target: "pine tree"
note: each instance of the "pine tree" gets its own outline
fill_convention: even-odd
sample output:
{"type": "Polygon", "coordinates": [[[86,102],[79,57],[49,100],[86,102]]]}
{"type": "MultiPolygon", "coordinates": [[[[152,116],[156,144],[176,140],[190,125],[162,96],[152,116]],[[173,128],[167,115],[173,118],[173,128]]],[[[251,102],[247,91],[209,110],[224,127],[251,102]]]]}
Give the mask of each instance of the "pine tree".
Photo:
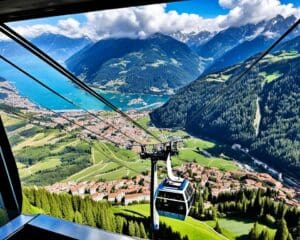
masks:
{"type": "Polygon", "coordinates": [[[203,200],[206,201],[208,200],[209,195],[209,191],[207,187],[205,187],[203,193],[203,200]]]}
{"type": "Polygon", "coordinates": [[[204,203],[202,195],[200,195],[199,198],[197,209],[198,211],[197,213],[200,217],[203,213],[204,207],[204,203]]]}
{"type": "Polygon", "coordinates": [[[128,234],[131,236],[135,236],[135,225],[133,221],[129,221],[128,226],[128,234]]]}
{"type": "Polygon", "coordinates": [[[82,224],[83,222],[83,218],[81,213],[77,211],[76,211],[74,215],[74,221],[79,224],[82,224]]]}
{"type": "Polygon", "coordinates": [[[288,240],[293,240],[293,238],[290,232],[287,239],[288,240]]]}
{"type": "Polygon", "coordinates": [[[123,233],[124,222],[122,217],[118,216],[116,218],[116,232],[119,233],[123,233]]]}
{"type": "Polygon", "coordinates": [[[51,216],[57,217],[58,218],[62,218],[62,216],[58,203],[53,195],[54,194],[50,194],[49,196],[49,200],[50,212],[51,216]]]}
{"type": "Polygon", "coordinates": [[[286,222],[284,219],[282,219],[279,221],[279,225],[275,235],[275,240],[287,240],[289,235],[289,231],[287,227],[286,222]]]}
{"type": "Polygon", "coordinates": [[[71,197],[67,194],[60,194],[60,199],[62,211],[62,217],[67,220],[69,221],[73,221],[74,215],[73,207],[72,206],[71,197]]]}
{"type": "Polygon", "coordinates": [[[94,227],[96,227],[96,221],[95,221],[93,213],[91,208],[87,208],[85,213],[85,217],[88,225],[94,227]]]}
{"type": "Polygon", "coordinates": [[[272,239],[270,235],[268,230],[266,229],[265,229],[260,233],[259,240],[271,240],[272,239]]]}
{"type": "Polygon", "coordinates": [[[135,223],[135,236],[139,238],[141,237],[140,231],[140,227],[139,224],[135,221],[134,225],[135,223]]]}
{"type": "Polygon", "coordinates": [[[215,231],[221,234],[222,234],[222,230],[220,226],[218,221],[216,221],[216,225],[214,229],[215,229],[215,231]]]}
{"type": "Polygon", "coordinates": [[[147,239],[147,236],[144,225],[141,221],[140,224],[140,237],[144,239],[147,239]]]}
{"type": "Polygon", "coordinates": [[[80,206],[81,198],[78,196],[73,196],[72,199],[72,204],[74,211],[78,211],[80,206]]]}
{"type": "Polygon", "coordinates": [[[250,230],[249,235],[249,240],[257,240],[259,237],[258,224],[256,221],[252,229],[250,230]]]}
{"type": "Polygon", "coordinates": [[[213,220],[217,220],[217,211],[215,207],[212,207],[212,218],[213,220]]]}

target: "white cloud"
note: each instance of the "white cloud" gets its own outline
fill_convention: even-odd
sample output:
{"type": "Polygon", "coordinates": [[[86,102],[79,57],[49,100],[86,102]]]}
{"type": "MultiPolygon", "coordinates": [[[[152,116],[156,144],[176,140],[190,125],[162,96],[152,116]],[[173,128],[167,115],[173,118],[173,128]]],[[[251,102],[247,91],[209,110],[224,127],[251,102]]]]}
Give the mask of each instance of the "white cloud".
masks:
{"type": "Polygon", "coordinates": [[[287,17],[293,15],[300,17],[300,9],[293,6],[293,4],[281,4],[279,0],[219,0],[219,4],[224,8],[229,9],[229,13],[224,18],[220,25],[221,28],[225,28],[229,26],[238,26],[243,25],[249,23],[257,23],[263,20],[268,20],[274,17],[279,14],[283,16],[283,17],[287,17]]]}
{"type": "Polygon", "coordinates": [[[143,38],[157,32],[168,34],[180,31],[186,33],[203,31],[201,30],[216,31],[221,30],[231,26],[237,26],[249,23],[256,23],[262,20],[271,18],[279,14],[285,17],[292,15],[300,16],[300,8],[296,8],[291,4],[281,4],[279,0],[219,0],[220,6],[229,10],[228,15],[221,15],[214,18],[204,18],[198,15],[185,13],[180,14],[175,11],[166,11],[166,4],[160,4],[129,8],[93,12],[85,14],[86,21],[81,23],[73,18],[68,18],[64,20],[60,20],[56,26],[47,24],[15,27],[15,30],[24,36],[32,38],[45,33],[61,34],[69,37],[76,38],[87,36],[93,40],[97,40],[112,37],[118,38],[119,37],[143,38]]]}
{"type": "Polygon", "coordinates": [[[166,11],[166,6],[164,3],[159,5],[152,5],[140,7],[123,9],[111,10],[89,13],[86,14],[87,20],[86,26],[90,31],[92,38],[117,37],[144,37],[157,32],[161,32],[167,34],[174,32],[181,31],[187,32],[198,31],[204,29],[212,31],[218,29],[218,22],[212,19],[205,19],[198,15],[194,14],[188,14],[186,13],[180,14],[175,11],[166,11]]]}

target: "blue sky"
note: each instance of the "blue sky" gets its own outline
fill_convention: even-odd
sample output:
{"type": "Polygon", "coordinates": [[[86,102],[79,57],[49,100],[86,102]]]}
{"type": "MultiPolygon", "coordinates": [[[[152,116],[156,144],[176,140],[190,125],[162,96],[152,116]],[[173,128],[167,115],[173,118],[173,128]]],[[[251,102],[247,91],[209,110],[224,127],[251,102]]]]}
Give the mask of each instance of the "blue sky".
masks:
{"type": "Polygon", "coordinates": [[[129,8],[69,15],[11,23],[9,24],[25,37],[35,37],[44,33],[48,33],[61,34],[72,38],[85,37],[95,40],[112,37],[146,37],[156,32],[168,34],[180,31],[188,33],[192,32],[209,31],[213,32],[222,30],[232,26],[238,26],[250,23],[257,23],[261,21],[270,19],[280,14],[286,17],[293,15],[300,17],[300,0],[198,0],[191,0],[164,4],[152,5],[136,8],[129,8]],[[294,5],[287,5],[290,3],[294,5]]]}
{"type": "MultiPolygon", "coordinates": [[[[168,4],[167,5],[167,9],[170,10],[175,10],[180,13],[194,13],[208,18],[215,17],[219,15],[227,14],[229,10],[221,7],[218,1],[216,0],[189,0],[191,1],[176,2],[168,4]]],[[[300,6],[300,0],[281,0],[280,2],[284,4],[292,3],[293,4],[298,7],[300,6]]]]}
{"type": "Polygon", "coordinates": [[[175,10],[180,13],[194,13],[200,15],[204,17],[209,17],[207,18],[215,17],[218,15],[224,14],[228,13],[228,10],[223,8],[219,5],[218,1],[214,0],[190,0],[192,1],[176,2],[168,4],[167,5],[167,10],[175,10]]]}
{"type": "MultiPolygon", "coordinates": [[[[213,18],[219,15],[223,15],[228,14],[229,10],[225,8],[221,7],[218,0],[191,0],[187,1],[183,1],[168,3],[166,9],[168,11],[174,10],[180,13],[193,13],[201,16],[205,18],[213,18]]],[[[75,14],[71,15],[66,15],[62,16],[45,18],[26,21],[17,22],[16,24],[12,23],[19,26],[23,25],[40,24],[53,24],[53,25],[57,24],[59,20],[65,19],[71,17],[77,20],[82,23],[86,21],[86,18],[84,14],[75,14]]],[[[279,0],[283,4],[293,3],[292,4],[297,7],[300,7],[300,0],[279,0]]]]}

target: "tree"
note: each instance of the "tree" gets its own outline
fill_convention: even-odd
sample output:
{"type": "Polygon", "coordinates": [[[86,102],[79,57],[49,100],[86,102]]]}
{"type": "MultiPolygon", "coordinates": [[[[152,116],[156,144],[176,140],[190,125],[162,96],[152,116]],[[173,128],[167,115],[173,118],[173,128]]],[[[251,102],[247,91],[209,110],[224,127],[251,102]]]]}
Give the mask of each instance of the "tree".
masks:
{"type": "Polygon", "coordinates": [[[258,223],[256,221],[252,229],[250,230],[249,235],[249,240],[257,240],[259,237],[258,223]]]}
{"type": "Polygon", "coordinates": [[[148,238],[147,237],[147,236],[144,225],[141,221],[140,223],[140,237],[144,239],[148,238]]]}
{"type": "Polygon", "coordinates": [[[272,240],[272,239],[268,230],[266,229],[265,229],[260,233],[259,240],[272,240]]]}
{"type": "Polygon", "coordinates": [[[73,221],[74,215],[74,213],[71,200],[71,196],[70,196],[67,194],[62,194],[61,193],[60,198],[62,213],[62,217],[67,220],[69,221],[73,221]]]}
{"type": "Polygon", "coordinates": [[[128,234],[131,236],[135,236],[135,225],[133,221],[129,221],[128,226],[128,234]]]}
{"type": "Polygon", "coordinates": [[[79,209],[81,200],[80,197],[75,195],[75,196],[72,197],[72,203],[74,211],[78,211],[79,209]]]}
{"type": "Polygon", "coordinates": [[[289,235],[289,231],[287,227],[286,222],[284,219],[281,219],[279,222],[277,231],[276,232],[275,236],[275,240],[287,240],[289,235]]]}
{"type": "Polygon", "coordinates": [[[217,220],[217,211],[215,207],[212,207],[212,218],[213,220],[217,220]]]}
{"type": "Polygon", "coordinates": [[[203,213],[204,209],[204,204],[202,194],[201,196],[200,194],[199,199],[197,206],[197,210],[199,211],[197,213],[200,217],[203,213]]]}
{"type": "Polygon", "coordinates": [[[119,233],[123,233],[124,222],[122,217],[118,216],[116,218],[116,232],[119,233]]]}
{"type": "Polygon", "coordinates": [[[218,219],[216,222],[216,225],[214,229],[215,229],[215,231],[221,234],[222,234],[222,230],[219,224],[218,219]]]}
{"type": "Polygon", "coordinates": [[[51,216],[57,217],[58,218],[62,218],[62,214],[58,203],[54,196],[52,195],[54,194],[50,194],[49,196],[49,200],[50,212],[51,216]]]}
{"type": "Polygon", "coordinates": [[[79,224],[82,224],[83,222],[82,214],[80,212],[76,211],[74,215],[74,221],[79,224]]]}
{"type": "Polygon", "coordinates": [[[140,230],[140,226],[139,225],[135,220],[135,236],[139,238],[141,237],[140,230]]]}
{"type": "Polygon", "coordinates": [[[209,195],[209,191],[207,187],[205,187],[203,193],[203,200],[206,201],[208,200],[209,195]]]}

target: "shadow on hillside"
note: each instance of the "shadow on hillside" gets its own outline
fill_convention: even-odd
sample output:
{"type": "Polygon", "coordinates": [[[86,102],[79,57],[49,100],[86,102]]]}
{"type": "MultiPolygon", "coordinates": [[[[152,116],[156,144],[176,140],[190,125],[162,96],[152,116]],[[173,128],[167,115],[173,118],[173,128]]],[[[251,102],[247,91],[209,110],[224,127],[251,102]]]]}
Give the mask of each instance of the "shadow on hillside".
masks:
{"type": "Polygon", "coordinates": [[[137,215],[143,218],[146,218],[144,215],[138,212],[133,210],[126,209],[123,211],[127,212],[137,215]]]}
{"type": "Polygon", "coordinates": [[[237,237],[236,236],[236,240],[248,240],[248,238],[249,240],[248,235],[244,234],[246,235],[244,235],[237,237]]]}

